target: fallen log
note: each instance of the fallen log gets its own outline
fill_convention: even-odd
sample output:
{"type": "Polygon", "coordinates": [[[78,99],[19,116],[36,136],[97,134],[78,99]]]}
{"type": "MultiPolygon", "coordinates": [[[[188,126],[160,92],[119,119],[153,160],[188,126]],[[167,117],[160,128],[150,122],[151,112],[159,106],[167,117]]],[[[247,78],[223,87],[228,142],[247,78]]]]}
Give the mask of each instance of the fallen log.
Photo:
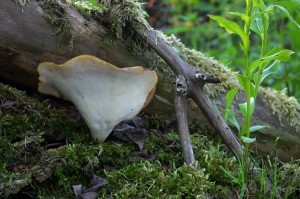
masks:
{"type": "MultiPolygon", "coordinates": [[[[149,62],[149,53],[154,53],[142,47],[135,57],[127,45],[132,40],[123,40],[115,37],[111,30],[111,26],[94,18],[86,19],[73,7],[58,1],[32,0],[22,7],[11,0],[1,0],[0,5],[0,82],[8,82],[24,88],[37,89],[37,73],[36,69],[39,63],[45,61],[51,61],[57,63],[62,63],[69,59],[81,54],[91,54],[120,67],[139,65],[153,67],[149,62]],[[49,11],[49,7],[58,6],[54,9],[49,11]],[[45,5],[51,1],[52,5],[45,5]]],[[[299,104],[281,93],[264,89],[258,97],[255,112],[252,119],[253,124],[265,125],[269,127],[252,134],[257,137],[256,148],[262,153],[273,153],[276,137],[280,138],[276,148],[279,156],[283,161],[292,158],[300,158],[300,121],[299,104]]],[[[183,45],[175,40],[169,42],[181,50],[182,56],[191,66],[200,67],[204,71],[211,73],[221,78],[223,85],[216,89],[212,86],[206,90],[216,107],[223,112],[226,90],[233,86],[238,86],[233,73],[228,71],[222,64],[213,59],[205,57],[202,53],[186,49],[183,45]],[[231,85],[223,86],[230,80],[231,85]],[[216,92],[210,93],[211,89],[216,92]]],[[[176,117],[173,105],[175,95],[170,78],[162,77],[155,98],[150,107],[146,110],[148,114],[157,114],[170,121],[176,117]]],[[[199,126],[199,130],[206,131],[212,129],[206,118],[192,101],[188,102],[189,121],[199,126]]],[[[238,109],[238,103],[244,102],[244,96],[240,91],[233,105],[236,110],[236,115],[239,121],[243,121],[238,109]]],[[[161,72],[161,77],[167,73],[161,72]]]]}
{"type": "Polygon", "coordinates": [[[62,63],[76,56],[84,54],[88,54],[96,56],[117,66],[124,67],[138,65],[145,65],[145,61],[142,58],[130,56],[126,47],[122,41],[114,40],[107,29],[96,21],[92,19],[88,20],[83,17],[74,7],[53,2],[49,4],[50,1],[39,1],[37,0],[31,1],[22,7],[12,0],[4,0],[0,2],[0,58],[0,67],[1,65],[0,76],[2,81],[8,81],[24,88],[37,88],[38,79],[38,74],[36,68],[39,63],[45,61],[52,61],[58,63],[62,63]],[[58,11],[53,12],[50,8],[58,11]]]}

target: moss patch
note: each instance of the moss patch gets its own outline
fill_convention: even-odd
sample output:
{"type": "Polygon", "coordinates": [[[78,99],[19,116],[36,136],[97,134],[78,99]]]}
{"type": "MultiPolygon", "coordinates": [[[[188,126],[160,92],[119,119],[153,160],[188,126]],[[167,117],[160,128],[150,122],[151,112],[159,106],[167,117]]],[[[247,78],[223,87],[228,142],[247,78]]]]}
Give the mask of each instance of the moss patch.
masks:
{"type": "Polygon", "coordinates": [[[73,140],[89,140],[89,132],[85,125],[78,123],[73,119],[68,117],[66,113],[62,110],[53,109],[46,101],[42,102],[36,99],[28,97],[25,93],[0,83],[0,152],[1,156],[0,163],[1,170],[0,175],[0,197],[6,196],[11,193],[15,193],[27,185],[34,180],[41,182],[47,179],[51,176],[55,165],[61,162],[61,158],[50,155],[48,150],[54,146],[60,146],[66,144],[66,137],[70,143],[73,140]],[[76,133],[81,134],[80,138],[74,135],[76,133]]]}
{"type": "Polygon", "coordinates": [[[261,87],[260,92],[265,98],[268,102],[273,112],[273,114],[278,115],[280,121],[282,117],[286,117],[289,122],[290,122],[292,126],[297,127],[298,129],[299,135],[300,133],[300,128],[299,130],[300,122],[300,106],[296,98],[287,96],[284,91],[278,91],[271,89],[266,88],[262,88],[261,87]]]}
{"type": "Polygon", "coordinates": [[[22,197],[22,193],[29,192],[33,198],[73,198],[72,186],[78,184],[88,185],[91,179],[86,173],[90,169],[99,176],[108,180],[110,184],[100,189],[99,194],[103,196],[113,195],[117,198],[125,198],[132,196],[148,197],[147,195],[157,196],[157,190],[163,188],[160,193],[164,193],[163,198],[187,196],[187,198],[225,195],[230,193],[229,189],[222,185],[231,184],[230,180],[216,165],[222,165],[229,168],[233,164],[218,148],[204,136],[192,136],[197,158],[204,160],[192,166],[183,166],[183,159],[177,134],[163,135],[152,134],[146,142],[143,150],[139,151],[137,147],[130,143],[110,141],[100,144],[92,144],[88,129],[82,121],[78,122],[68,114],[68,110],[63,109],[59,111],[50,105],[51,101],[42,101],[28,97],[25,93],[4,85],[0,84],[1,117],[0,124],[1,128],[0,151],[3,157],[0,161],[1,171],[0,192],[2,197],[17,193],[22,197]],[[217,175],[223,175],[222,181],[215,181],[217,175]],[[219,174],[210,175],[208,171],[218,171],[219,174]],[[217,161],[221,157],[225,159],[217,161]],[[201,183],[196,185],[195,181],[201,183]],[[144,190],[145,186],[149,191],[144,190]],[[213,149],[212,151],[206,149],[213,149]]]}
{"type": "MultiPolygon", "coordinates": [[[[189,166],[183,164],[183,157],[179,140],[179,136],[175,133],[165,134],[150,134],[142,150],[131,143],[113,140],[100,144],[93,144],[89,131],[83,121],[78,121],[70,113],[70,108],[59,106],[50,100],[44,101],[29,97],[25,93],[4,85],[0,83],[0,151],[1,155],[0,164],[0,197],[5,197],[13,194],[17,197],[22,198],[26,196],[30,198],[73,198],[72,185],[82,184],[87,188],[91,179],[88,173],[92,171],[98,176],[108,180],[108,184],[98,190],[99,198],[106,198],[110,196],[117,198],[207,198],[228,198],[235,197],[240,188],[232,183],[232,179],[225,174],[219,167],[223,167],[237,175],[239,166],[238,162],[232,160],[232,155],[222,146],[203,135],[191,135],[195,155],[197,162],[189,166]]],[[[281,180],[279,182],[281,196],[297,194],[299,187],[299,164],[298,162],[283,165],[278,174],[281,180]]],[[[252,190],[254,194],[259,190],[252,190]]],[[[257,185],[255,189],[260,189],[257,185]]]]}
{"type": "Polygon", "coordinates": [[[22,7],[23,7],[28,3],[31,1],[27,0],[16,0],[14,1],[18,4],[22,7]]]}
{"type": "Polygon", "coordinates": [[[62,4],[60,4],[55,0],[39,0],[40,5],[47,14],[47,15],[43,16],[48,23],[57,27],[55,33],[55,34],[59,35],[60,40],[58,44],[60,46],[62,42],[64,43],[68,43],[71,50],[73,46],[73,38],[72,27],[67,16],[65,8],[62,4]]]}

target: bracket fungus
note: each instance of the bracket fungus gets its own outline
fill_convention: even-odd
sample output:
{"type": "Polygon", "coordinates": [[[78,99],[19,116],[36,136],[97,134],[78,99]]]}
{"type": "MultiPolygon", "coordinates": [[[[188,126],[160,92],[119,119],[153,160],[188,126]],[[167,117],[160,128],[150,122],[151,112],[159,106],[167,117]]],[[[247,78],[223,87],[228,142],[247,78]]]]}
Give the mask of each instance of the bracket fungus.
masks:
{"type": "Polygon", "coordinates": [[[38,90],[42,93],[52,95],[56,97],[71,101],[77,108],[83,117],[91,132],[92,137],[98,142],[104,141],[111,132],[115,125],[124,120],[131,119],[141,111],[150,101],[153,97],[158,79],[156,72],[139,66],[126,68],[119,68],[93,56],[87,55],[81,55],[70,60],[63,64],[59,65],[53,63],[47,62],[40,63],[38,67],[39,79],[39,85],[38,90]]]}

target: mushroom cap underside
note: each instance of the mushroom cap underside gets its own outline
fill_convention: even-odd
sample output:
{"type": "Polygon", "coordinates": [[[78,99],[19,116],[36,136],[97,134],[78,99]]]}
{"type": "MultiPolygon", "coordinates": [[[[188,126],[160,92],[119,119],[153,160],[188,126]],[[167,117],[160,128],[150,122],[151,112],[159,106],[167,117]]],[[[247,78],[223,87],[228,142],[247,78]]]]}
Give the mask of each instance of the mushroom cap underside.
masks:
{"type": "Polygon", "coordinates": [[[140,112],[140,110],[148,104],[153,97],[158,79],[156,72],[138,66],[127,68],[119,68],[93,56],[86,55],[82,55],[72,59],[64,64],[58,65],[48,62],[41,63],[38,67],[38,71],[40,75],[39,80],[40,81],[38,90],[42,93],[52,95],[72,102],[78,109],[91,131],[93,138],[99,141],[104,141],[110,133],[115,125],[124,120],[130,119],[140,112]]]}

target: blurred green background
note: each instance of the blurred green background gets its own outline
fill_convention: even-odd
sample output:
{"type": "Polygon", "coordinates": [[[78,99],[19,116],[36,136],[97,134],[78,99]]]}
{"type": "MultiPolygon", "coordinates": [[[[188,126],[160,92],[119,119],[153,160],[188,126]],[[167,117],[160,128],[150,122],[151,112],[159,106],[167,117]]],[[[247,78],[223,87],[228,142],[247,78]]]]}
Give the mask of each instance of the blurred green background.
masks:
{"type": "MultiPolygon", "coordinates": [[[[242,22],[238,17],[228,14],[230,12],[244,12],[245,5],[245,1],[237,0],[148,0],[147,9],[149,16],[149,22],[153,27],[161,30],[168,35],[173,34],[177,36],[186,46],[203,52],[208,56],[214,57],[226,65],[234,70],[240,71],[244,69],[243,53],[240,47],[240,41],[238,37],[234,35],[228,35],[223,28],[218,27],[217,22],[209,20],[207,14],[220,15],[237,22],[242,22]]],[[[275,9],[270,16],[270,21],[268,47],[269,50],[276,46],[289,49],[295,52],[288,63],[281,63],[272,74],[263,82],[263,86],[270,87],[279,90],[285,89],[288,96],[295,96],[300,103],[300,30],[296,25],[289,21],[285,14],[280,11],[275,9]]],[[[264,0],[266,5],[276,4],[285,7],[296,21],[300,24],[300,0],[264,0]]],[[[250,60],[258,59],[260,55],[261,41],[258,35],[252,34],[251,41],[250,60]]]]}

